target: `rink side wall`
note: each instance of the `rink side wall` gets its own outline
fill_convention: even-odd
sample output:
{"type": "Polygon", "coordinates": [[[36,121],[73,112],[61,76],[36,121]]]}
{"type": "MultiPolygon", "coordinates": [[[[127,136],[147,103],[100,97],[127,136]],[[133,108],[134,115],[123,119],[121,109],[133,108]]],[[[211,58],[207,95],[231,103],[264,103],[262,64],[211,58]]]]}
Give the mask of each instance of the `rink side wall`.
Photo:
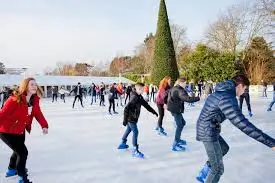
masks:
{"type": "MultiPolygon", "coordinates": [[[[122,77],[100,77],[80,76],[29,76],[35,78],[38,84],[42,89],[44,93],[44,97],[50,97],[51,95],[51,87],[53,86],[58,87],[58,89],[62,88],[60,87],[64,85],[66,90],[70,91],[72,90],[74,86],[76,86],[79,81],[82,85],[87,87],[92,85],[92,83],[97,84],[95,85],[100,85],[101,83],[102,82],[107,85],[114,83],[134,84],[134,82],[126,78],[122,77]]],[[[2,87],[6,86],[10,87],[14,85],[19,85],[22,80],[24,79],[24,75],[16,75],[2,74],[4,75],[0,75],[0,86],[2,90],[2,87]]]]}

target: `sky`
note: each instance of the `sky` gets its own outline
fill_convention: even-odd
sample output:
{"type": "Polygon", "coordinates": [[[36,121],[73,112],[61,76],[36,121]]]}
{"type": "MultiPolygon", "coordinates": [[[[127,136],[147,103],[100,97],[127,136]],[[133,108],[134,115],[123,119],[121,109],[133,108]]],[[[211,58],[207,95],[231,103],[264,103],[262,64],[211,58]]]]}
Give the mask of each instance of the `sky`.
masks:
{"type": "MultiPolygon", "coordinates": [[[[110,61],[113,57],[121,55],[131,55],[137,46],[141,44],[148,33],[156,31],[159,0],[23,0],[0,0],[0,62],[2,62],[8,67],[17,67],[15,68],[27,67],[31,73],[41,73],[47,68],[53,68],[57,62],[75,62],[84,61],[88,63],[92,61],[96,63],[110,61]]],[[[174,23],[183,26],[187,28],[187,36],[190,41],[200,41],[207,26],[217,18],[218,14],[230,6],[241,1],[238,0],[166,0],[169,19],[174,23]]]]}

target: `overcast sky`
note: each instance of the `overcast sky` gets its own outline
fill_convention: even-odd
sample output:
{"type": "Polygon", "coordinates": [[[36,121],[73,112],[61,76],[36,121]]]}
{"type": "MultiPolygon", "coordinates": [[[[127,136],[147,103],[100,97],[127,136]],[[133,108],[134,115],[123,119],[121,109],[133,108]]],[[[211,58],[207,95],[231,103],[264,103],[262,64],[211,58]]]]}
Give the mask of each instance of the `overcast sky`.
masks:
{"type": "MultiPolygon", "coordinates": [[[[0,60],[8,67],[26,67],[30,68],[31,72],[42,72],[45,67],[54,67],[56,62],[77,61],[89,61],[93,60],[97,62],[111,60],[113,56],[128,54],[132,54],[137,45],[141,44],[147,33],[156,31],[157,17],[158,12],[159,0],[0,0],[0,60]]],[[[197,41],[201,40],[203,33],[209,22],[214,21],[219,13],[227,7],[241,0],[166,0],[167,4],[169,19],[175,23],[183,26],[187,28],[187,36],[192,41],[197,41]]]]}

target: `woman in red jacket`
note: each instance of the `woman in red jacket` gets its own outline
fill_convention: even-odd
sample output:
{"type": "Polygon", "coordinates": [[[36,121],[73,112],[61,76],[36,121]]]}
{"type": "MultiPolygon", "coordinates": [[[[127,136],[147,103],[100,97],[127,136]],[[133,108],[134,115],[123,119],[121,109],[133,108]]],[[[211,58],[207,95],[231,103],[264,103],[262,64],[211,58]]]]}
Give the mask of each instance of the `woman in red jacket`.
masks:
{"type": "Polygon", "coordinates": [[[167,92],[171,87],[171,78],[169,76],[165,76],[161,82],[160,81],[159,90],[156,99],[156,101],[158,109],[159,114],[158,125],[156,129],[157,130],[159,135],[163,135],[166,136],[167,134],[162,126],[163,122],[165,108],[164,110],[164,98],[167,93],[167,92]]]}
{"type": "Polygon", "coordinates": [[[9,167],[6,175],[7,177],[12,176],[18,174],[19,178],[18,183],[31,183],[27,177],[26,166],[26,162],[28,154],[28,151],[25,145],[25,130],[27,130],[30,134],[32,121],[34,117],[40,124],[42,128],[43,134],[48,134],[48,124],[43,115],[40,108],[39,101],[39,95],[41,95],[41,92],[38,87],[34,78],[27,78],[22,81],[18,90],[13,92],[13,95],[8,98],[3,107],[0,111],[0,139],[12,149],[13,153],[10,159],[9,167]]]}

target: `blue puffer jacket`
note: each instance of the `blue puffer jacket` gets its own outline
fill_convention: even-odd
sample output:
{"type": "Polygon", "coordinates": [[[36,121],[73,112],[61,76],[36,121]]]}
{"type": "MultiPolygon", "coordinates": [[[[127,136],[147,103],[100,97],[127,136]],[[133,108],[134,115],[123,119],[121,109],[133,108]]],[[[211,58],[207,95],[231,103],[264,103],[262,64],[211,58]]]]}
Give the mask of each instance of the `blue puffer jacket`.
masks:
{"type": "Polygon", "coordinates": [[[221,123],[227,119],[229,119],[233,125],[240,129],[243,132],[252,138],[270,147],[275,147],[275,140],[261,131],[251,123],[245,117],[240,110],[236,97],[236,90],[233,81],[229,80],[218,84],[216,88],[214,93],[208,97],[197,122],[197,141],[204,141],[209,142],[218,140],[221,130],[221,123]]]}

